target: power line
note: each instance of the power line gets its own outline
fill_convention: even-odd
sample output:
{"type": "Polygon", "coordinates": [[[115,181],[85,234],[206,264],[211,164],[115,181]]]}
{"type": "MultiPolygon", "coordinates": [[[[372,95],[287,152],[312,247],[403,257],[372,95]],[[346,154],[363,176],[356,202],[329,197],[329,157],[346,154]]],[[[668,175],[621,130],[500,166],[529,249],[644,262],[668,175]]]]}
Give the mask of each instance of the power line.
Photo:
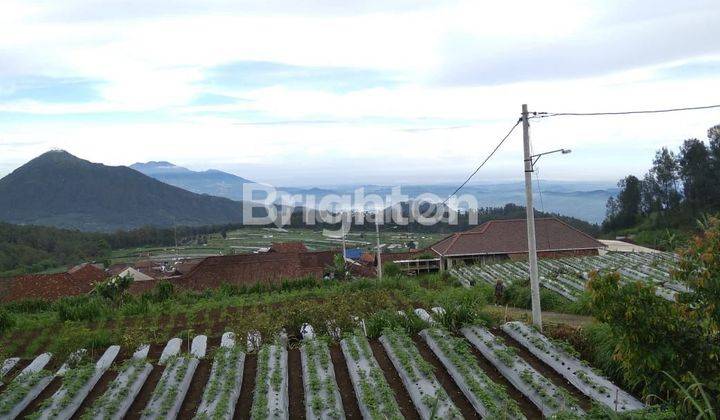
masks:
{"type": "Polygon", "coordinates": [[[620,115],[643,114],[668,113],[671,112],[697,110],[703,110],[707,109],[720,108],[720,104],[715,105],[701,106],[692,107],[676,108],[653,110],[615,111],[617,112],[591,112],[587,113],[571,112],[533,112],[530,118],[545,118],[559,116],[603,116],[620,115]]]}
{"type": "Polygon", "coordinates": [[[501,140],[495,147],[492,151],[474,171],[467,178],[459,187],[442,202],[442,205],[446,204],[448,200],[463,188],[479,171],[489,160],[509,137],[517,126],[521,123],[522,119],[519,119],[515,124],[501,140]]]}

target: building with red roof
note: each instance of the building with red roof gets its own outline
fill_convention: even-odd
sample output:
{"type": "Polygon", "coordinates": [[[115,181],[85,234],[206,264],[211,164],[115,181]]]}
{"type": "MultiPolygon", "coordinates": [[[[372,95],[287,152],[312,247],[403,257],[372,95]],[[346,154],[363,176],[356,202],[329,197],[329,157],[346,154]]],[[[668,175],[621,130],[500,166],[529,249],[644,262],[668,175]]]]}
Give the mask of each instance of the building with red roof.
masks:
{"type": "MultiPolygon", "coordinates": [[[[453,262],[474,263],[485,263],[511,259],[516,260],[527,259],[528,250],[527,229],[526,219],[510,219],[489,221],[467,231],[453,234],[435,243],[428,248],[441,259],[443,266],[451,267],[453,262]]],[[[604,244],[587,234],[556,218],[537,218],[535,224],[537,250],[539,258],[556,258],[574,256],[598,255],[600,250],[605,248],[604,244]]]]}
{"type": "Polygon", "coordinates": [[[317,278],[322,278],[332,265],[334,256],[339,253],[335,251],[323,251],[321,252],[273,252],[207,257],[189,272],[177,281],[180,286],[195,290],[203,290],[207,288],[216,288],[224,283],[237,286],[248,285],[253,285],[257,283],[278,283],[284,280],[298,279],[309,276],[317,278]]]}
{"type": "Polygon", "coordinates": [[[33,274],[23,275],[11,278],[0,279],[0,302],[8,302],[33,299],[53,301],[65,296],[72,296],[85,294],[93,290],[95,284],[107,278],[107,272],[91,264],[85,264],[74,268],[69,272],[50,274],[33,274]]]}

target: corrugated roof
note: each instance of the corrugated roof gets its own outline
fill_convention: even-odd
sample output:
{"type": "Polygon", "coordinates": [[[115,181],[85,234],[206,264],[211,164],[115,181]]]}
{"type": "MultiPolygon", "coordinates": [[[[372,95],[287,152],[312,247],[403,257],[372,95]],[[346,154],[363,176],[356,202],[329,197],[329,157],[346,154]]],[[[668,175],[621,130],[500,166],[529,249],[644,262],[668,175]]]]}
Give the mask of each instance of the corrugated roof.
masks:
{"type": "MultiPolygon", "coordinates": [[[[526,219],[512,219],[510,220],[497,220],[489,221],[467,231],[451,235],[432,245],[430,249],[443,256],[509,254],[528,253],[527,232],[526,219]]],[[[535,220],[536,243],[538,251],[556,251],[605,248],[605,246],[594,238],[556,218],[540,218],[535,220]]]]}
{"type": "Polygon", "coordinates": [[[183,286],[197,290],[219,287],[223,283],[238,285],[250,285],[260,282],[272,282],[309,276],[321,277],[327,267],[331,265],[335,251],[326,251],[322,252],[284,253],[237,254],[239,255],[209,257],[204,260],[178,281],[183,286]]]}
{"type": "Polygon", "coordinates": [[[269,252],[286,253],[304,253],[308,252],[308,250],[304,243],[299,241],[297,242],[280,242],[272,243],[269,252]]]}
{"type": "Polygon", "coordinates": [[[33,274],[4,279],[0,279],[0,301],[7,302],[29,299],[55,300],[65,296],[81,295],[91,291],[96,283],[107,278],[107,274],[102,270],[92,265],[86,265],[70,272],[51,274],[33,274]]]}

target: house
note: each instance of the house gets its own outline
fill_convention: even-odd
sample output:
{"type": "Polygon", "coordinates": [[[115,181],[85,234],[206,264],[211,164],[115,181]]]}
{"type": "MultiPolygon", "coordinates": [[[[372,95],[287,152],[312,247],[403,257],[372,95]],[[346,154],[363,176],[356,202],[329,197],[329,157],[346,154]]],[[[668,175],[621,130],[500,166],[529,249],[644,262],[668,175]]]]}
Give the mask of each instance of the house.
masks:
{"type": "Polygon", "coordinates": [[[0,302],[8,302],[33,299],[53,301],[65,296],[72,296],[86,294],[93,290],[95,284],[107,278],[107,272],[89,263],[75,267],[67,272],[51,274],[35,274],[23,275],[11,278],[0,279],[0,302]]]}
{"type": "Polygon", "coordinates": [[[308,276],[322,278],[332,265],[334,256],[339,253],[335,251],[311,252],[281,252],[277,252],[241,254],[222,256],[207,257],[189,272],[177,280],[178,285],[195,290],[203,290],[207,288],[216,288],[224,283],[237,286],[248,285],[253,285],[257,283],[279,283],[284,280],[297,279],[308,276]]]}
{"type": "Polygon", "coordinates": [[[148,275],[143,273],[132,267],[128,267],[117,275],[120,277],[131,277],[135,282],[142,281],[147,281],[155,279],[148,275]]]}
{"type": "MultiPolygon", "coordinates": [[[[440,260],[441,269],[452,268],[453,264],[459,262],[471,264],[476,263],[485,264],[505,260],[520,260],[527,259],[528,250],[527,229],[526,219],[491,220],[467,231],[453,234],[428,247],[440,260]]],[[[558,258],[563,257],[597,255],[606,246],[591,236],[556,218],[539,218],[535,220],[536,244],[539,258],[558,258]]]]}
{"type": "Polygon", "coordinates": [[[273,253],[307,253],[308,249],[303,242],[284,242],[282,243],[274,242],[269,249],[268,252],[273,253]]]}

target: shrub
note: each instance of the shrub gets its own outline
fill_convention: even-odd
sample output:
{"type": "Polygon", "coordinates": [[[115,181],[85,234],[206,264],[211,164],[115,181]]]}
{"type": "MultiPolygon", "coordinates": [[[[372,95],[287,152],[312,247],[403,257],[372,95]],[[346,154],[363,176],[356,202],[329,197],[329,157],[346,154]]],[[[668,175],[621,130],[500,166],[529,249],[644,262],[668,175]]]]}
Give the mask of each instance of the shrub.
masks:
{"type": "Polygon", "coordinates": [[[0,308],[0,334],[2,334],[14,326],[15,321],[13,317],[6,309],[0,308]]]}
{"type": "Polygon", "coordinates": [[[95,285],[93,292],[99,296],[111,302],[117,306],[121,303],[123,296],[133,282],[133,278],[129,276],[116,276],[95,285]]]}
{"type": "Polygon", "coordinates": [[[103,300],[95,296],[82,296],[62,297],[55,305],[58,315],[59,321],[93,321],[102,317],[107,311],[106,305],[103,300]]]}
{"type": "Polygon", "coordinates": [[[403,273],[402,272],[400,268],[397,263],[391,262],[385,262],[382,266],[382,271],[384,276],[392,277],[399,276],[403,273]]]}
{"type": "Polygon", "coordinates": [[[174,294],[174,285],[170,281],[166,280],[161,280],[154,288],[152,292],[152,297],[154,302],[162,302],[167,300],[171,298],[174,294]]]}
{"type": "Polygon", "coordinates": [[[150,310],[150,302],[148,299],[147,295],[143,295],[143,296],[139,298],[130,296],[123,304],[120,311],[123,316],[130,316],[143,315],[147,314],[150,310]]]}
{"type": "Polygon", "coordinates": [[[42,312],[50,310],[52,306],[52,303],[48,301],[40,299],[27,299],[5,304],[4,307],[7,311],[15,313],[22,313],[26,314],[42,312]]]}

